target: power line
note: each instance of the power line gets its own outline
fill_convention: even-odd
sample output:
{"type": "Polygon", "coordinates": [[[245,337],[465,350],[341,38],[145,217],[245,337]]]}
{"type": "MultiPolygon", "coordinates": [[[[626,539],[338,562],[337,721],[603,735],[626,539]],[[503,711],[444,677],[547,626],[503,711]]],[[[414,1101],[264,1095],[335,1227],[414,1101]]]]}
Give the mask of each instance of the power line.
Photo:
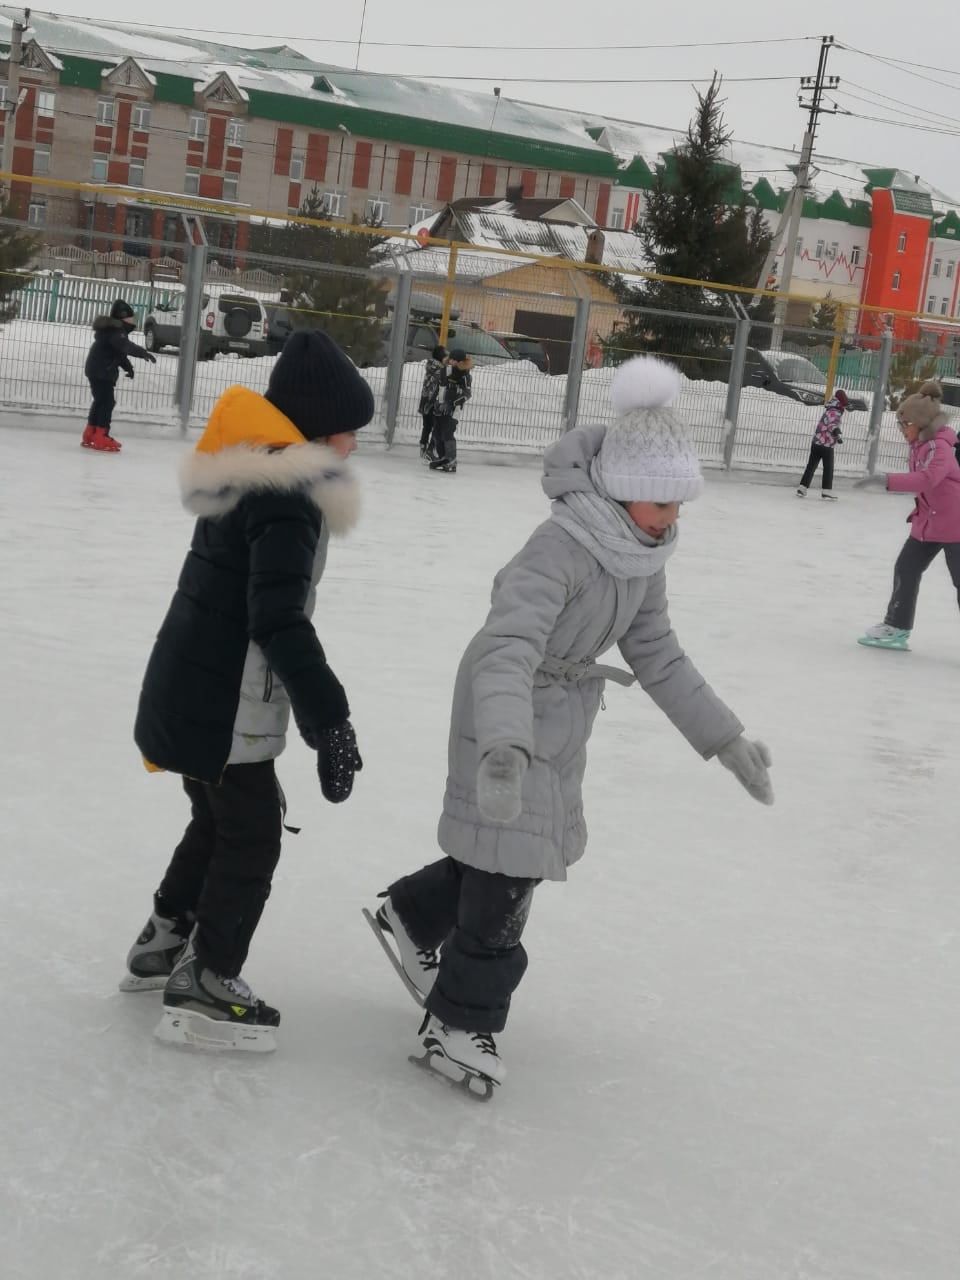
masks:
{"type": "MultiPolygon", "coordinates": [[[[957,116],[937,112],[920,104],[912,103],[880,92],[851,80],[844,80],[844,85],[848,84],[869,94],[873,97],[882,99],[896,106],[915,110],[929,116],[938,118],[950,124],[955,122],[957,116]]],[[[840,91],[846,92],[846,89],[840,91]]]]}
{"type": "Polygon", "coordinates": [[[960,76],[960,72],[955,68],[946,68],[898,58],[892,55],[883,55],[863,50],[838,41],[838,47],[880,61],[898,65],[902,68],[909,67],[920,68],[954,76],[960,76]]]}
{"type": "Polygon", "coordinates": [[[860,55],[896,71],[906,74],[951,91],[960,91],[960,85],[945,84],[910,68],[906,65],[898,65],[896,60],[868,52],[849,45],[840,45],[845,50],[860,55]]]}
{"type": "MultiPolygon", "coordinates": [[[[949,117],[937,117],[926,113],[921,114],[903,109],[902,114],[911,119],[934,125],[951,125],[952,123],[949,117]]],[[[887,103],[880,102],[842,88],[836,91],[842,96],[867,105],[875,109],[890,109],[887,103]]]]}
{"type": "MultiPolygon", "coordinates": [[[[646,44],[579,45],[501,45],[459,44],[395,41],[361,40],[362,47],[456,51],[533,52],[539,53],[562,52],[598,52],[658,50],[689,48],[713,48],[795,43],[817,39],[812,36],[786,36],[774,38],[646,44]]],[[[216,28],[179,26],[168,29],[149,23],[125,20],[118,24],[115,19],[101,19],[84,16],[78,20],[91,25],[102,24],[114,30],[131,28],[150,31],[161,37],[181,33],[289,41],[299,41],[355,47],[359,43],[356,38],[333,38],[303,33],[292,35],[259,32],[231,31],[216,28]]],[[[62,20],[64,14],[32,9],[35,15],[62,20]]]]}
{"type": "Polygon", "coordinates": [[[915,124],[887,117],[878,117],[853,111],[841,107],[837,109],[839,114],[853,118],[916,131],[935,134],[942,136],[960,136],[960,129],[951,130],[919,124],[915,124]]]}

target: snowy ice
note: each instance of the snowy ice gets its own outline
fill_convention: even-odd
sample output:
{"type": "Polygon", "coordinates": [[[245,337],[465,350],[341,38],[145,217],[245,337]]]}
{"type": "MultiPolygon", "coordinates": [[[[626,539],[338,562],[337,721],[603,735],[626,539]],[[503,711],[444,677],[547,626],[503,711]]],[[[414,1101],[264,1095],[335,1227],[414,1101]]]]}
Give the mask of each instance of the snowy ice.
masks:
{"type": "Polygon", "coordinates": [[[777,807],[756,806],[720,766],[700,761],[638,690],[610,689],[591,745],[586,794],[590,847],[566,884],[538,888],[525,940],[532,959],[501,1044],[510,1075],[494,1101],[477,1105],[408,1065],[419,1017],[359,915],[391,878],[434,857],[453,676],[463,646],[485,615],[491,578],[548,510],[530,459],[493,467],[466,458],[456,478],[424,472],[409,451],[368,447],[355,459],[367,502],[358,532],[333,547],[315,618],[319,634],[350,695],[365,767],[346,806],[324,804],[309,751],[295,741],[278,764],[294,824],[245,974],[283,1013],[278,1052],[267,1060],[190,1054],[155,1042],[159,996],[118,994],[124,959],[188,813],[176,778],[144,773],[130,734],[143,666],[175,581],[192,526],[176,499],[177,441],[128,435],[120,457],[81,452],[76,434],[8,427],[0,431],[3,783],[2,987],[6,1002],[0,1159],[0,1247],[4,1280],[296,1280],[447,1276],[476,1280],[956,1280],[960,1034],[957,1021],[957,608],[942,563],[926,576],[912,654],[864,651],[854,637],[881,616],[907,503],[842,487],[840,503],[798,502],[787,484],[710,475],[704,498],[683,511],[681,546],[669,569],[673,618],[682,640],[708,678],[773,752],[777,807]]]}

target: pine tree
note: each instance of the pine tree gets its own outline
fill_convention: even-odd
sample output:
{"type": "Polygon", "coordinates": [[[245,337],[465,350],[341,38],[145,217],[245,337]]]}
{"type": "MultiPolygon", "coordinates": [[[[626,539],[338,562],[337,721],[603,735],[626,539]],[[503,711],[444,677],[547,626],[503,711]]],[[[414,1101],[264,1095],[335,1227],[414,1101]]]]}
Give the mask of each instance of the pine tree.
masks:
{"type": "Polygon", "coordinates": [[[888,404],[891,409],[897,409],[905,397],[917,391],[924,381],[935,378],[937,371],[937,357],[924,352],[920,344],[914,343],[899,348],[892,357],[888,379],[888,404]]]}
{"type": "MultiPolygon", "coordinates": [[[[656,274],[734,285],[755,286],[772,239],[759,208],[749,206],[745,194],[730,194],[732,170],[723,153],[732,135],[724,123],[720,79],[715,75],[706,93],[697,92],[698,106],[684,141],[658,170],[654,187],[649,194],[645,213],[636,230],[645,257],[656,274]]],[[[719,343],[727,330],[706,318],[730,319],[726,292],[649,280],[638,287],[610,282],[620,302],[655,309],[659,314],[628,314],[622,327],[606,342],[608,362],[617,363],[638,351],[658,352],[675,360],[693,377],[702,373],[696,352],[719,343]]]]}
{"type": "MultiPolygon", "coordinates": [[[[280,268],[293,326],[325,330],[361,367],[376,358],[382,346],[382,316],[385,312],[386,282],[369,274],[383,252],[378,238],[361,232],[291,223],[282,227],[258,226],[252,230],[252,250],[290,260],[280,268]]],[[[320,220],[327,219],[323,196],[315,186],[298,209],[302,217],[320,220]]],[[[361,225],[355,217],[353,226],[361,225]]]]}
{"type": "Polygon", "coordinates": [[[15,318],[18,312],[17,293],[29,283],[31,277],[25,273],[39,249],[39,239],[34,235],[26,233],[7,221],[13,217],[11,205],[8,199],[0,208],[0,325],[15,318]]]}

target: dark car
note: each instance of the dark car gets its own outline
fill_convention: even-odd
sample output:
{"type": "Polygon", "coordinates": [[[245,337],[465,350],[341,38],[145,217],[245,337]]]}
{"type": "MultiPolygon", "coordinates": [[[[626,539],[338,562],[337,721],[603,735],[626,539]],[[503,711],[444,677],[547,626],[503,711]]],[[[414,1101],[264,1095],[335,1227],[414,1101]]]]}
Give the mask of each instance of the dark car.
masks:
{"type": "Polygon", "coordinates": [[[293,317],[288,307],[282,304],[269,304],[265,304],[266,319],[266,336],[269,355],[278,355],[282,349],[287,339],[294,328],[293,317]]]}
{"type": "Polygon", "coordinates": [[[538,339],[519,334],[494,331],[491,335],[511,352],[513,356],[519,360],[527,360],[534,364],[542,373],[549,374],[550,370],[550,360],[549,355],[542,342],[538,339]]]}
{"type": "MultiPolygon", "coordinates": [[[[459,348],[472,358],[474,366],[479,367],[512,363],[516,357],[506,346],[477,325],[467,322],[458,321],[449,325],[446,345],[448,352],[459,348]]],[[[404,358],[406,362],[418,362],[428,360],[439,343],[440,323],[436,321],[412,317],[408,325],[406,346],[404,358]]],[[[391,335],[391,323],[387,321],[382,330],[380,352],[372,364],[385,365],[389,358],[391,335]]]]}
{"type": "MultiPolygon", "coordinates": [[[[747,347],[742,385],[758,387],[814,407],[824,403],[827,383],[824,373],[808,358],[796,352],[763,350],[747,347]]],[[[732,348],[722,347],[705,351],[701,361],[702,377],[725,382],[729,381],[732,348]]],[[[869,405],[863,398],[849,393],[849,409],[867,412],[869,405]]]]}

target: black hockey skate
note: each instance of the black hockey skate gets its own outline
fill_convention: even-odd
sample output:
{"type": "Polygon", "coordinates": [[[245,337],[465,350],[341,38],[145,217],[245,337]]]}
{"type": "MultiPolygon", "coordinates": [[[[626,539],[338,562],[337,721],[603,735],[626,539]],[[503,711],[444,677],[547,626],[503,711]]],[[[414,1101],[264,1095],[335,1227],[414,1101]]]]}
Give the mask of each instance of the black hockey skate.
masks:
{"type": "Polygon", "coordinates": [[[157,1038],[168,1043],[216,1051],[237,1050],[252,1052],[270,1052],[276,1049],[276,1030],[280,1022],[280,1012],[255,997],[247,983],[240,977],[220,977],[202,966],[190,944],[187,948],[166,984],[163,997],[164,1014],[155,1031],[157,1038]]]}
{"type": "Polygon", "coordinates": [[[124,992],[136,992],[160,990],[164,987],[187,943],[193,924],[192,917],[167,916],[155,909],[127,956],[127,975],[119,982],[119,989],[124,992]]]}

